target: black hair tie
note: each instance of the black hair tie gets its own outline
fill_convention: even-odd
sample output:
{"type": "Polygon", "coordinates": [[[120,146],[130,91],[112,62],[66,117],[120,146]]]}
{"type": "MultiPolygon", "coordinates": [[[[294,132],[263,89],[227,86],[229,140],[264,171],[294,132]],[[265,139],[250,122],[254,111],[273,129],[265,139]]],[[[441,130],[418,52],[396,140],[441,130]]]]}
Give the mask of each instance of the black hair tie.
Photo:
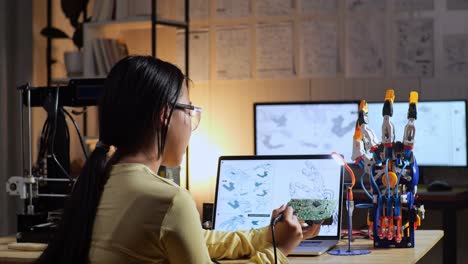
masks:
{"type": "Polygon", "coordinates": [[[96,148],[99,148],[105,151],[105,153],[108,153],[110,149],[110,146],[106,144],[101,141],[98,141],[96,145],[96,148]]]}

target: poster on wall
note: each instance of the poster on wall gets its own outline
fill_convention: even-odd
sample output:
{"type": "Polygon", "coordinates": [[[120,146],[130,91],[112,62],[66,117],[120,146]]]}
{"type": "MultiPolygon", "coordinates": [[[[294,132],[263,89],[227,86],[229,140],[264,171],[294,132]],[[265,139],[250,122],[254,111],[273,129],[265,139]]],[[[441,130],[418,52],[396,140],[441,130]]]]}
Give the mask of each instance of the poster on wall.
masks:
{"type": "Polygon", "coordinates": [[[282,16],[289,15],[292,11],[294,7],[293,0],[256,0],[256,9],[257,15],[262,16],[282,16]]]}
{"type": "Polygon", "coordinates": [[[468,34],[456,34],[452,35],[443,35],[443,46],[444,62],[443,69],[446,75],[453,76],[467,76],[468,72],[468,34]]]}
{"type": "Polygon", "coordinates": [[[346,22],[345,45],[345,73],[346,77],[358,78],[371,77],[381,77],[384,75],[385,65],[385,31],[381,29],[386,28],[383,16],[354,16],[347,18],[346,22]]]}
{"type": "Polygon", "coordinates": [[[349,12],[380,12],[385,10],[385,0],[346,0],[346,10],[349,12]]]}
{"type": "Polygon", "coordinates": [[[450,10],[459,10],[468,9],[468,0],[447,0],[446,5],[447,3],[447,9],[450,10]]]}
{"type": "Polygon", "coordinates": [[[251,1],[249,0],[238,0],[234,1],[230,0],[217,0],[216,12],[216,16],[219,18],[237,18],[249,16],[251,13],[251,1]]]}
{"type": "Polygon", "coordinates": [[[396,20],[394,24],[394,37],[392,41],[393,47],[393,53],[394,57],[392,62],[394,75],[405,77],[430,77],[434,75],[434,27],[432,18],[423,18],[419,19],[404,19],[396,20]]]}
{"type": "Polygon", "coordinates": [[[258,24],[257,27],[256,50],[256,70],[258,78],[269,78],[290,77],[294,75],[293,34],[292,23],[265,24],[258,24]]]}
{"type": "Polygon", "coordinates": [[[301,12],[305,14],[308,13],[326,13],[337,12],[337,0],[301,0],[300,4],[300,8],[301,12]]]}
{"type": "Polygon", "coordinates": [[[299,56],[301,60],[301,75],[316,77],[336,77],[338,60],[338,45],[337,22],[332,20],[328,21],[324,20],[314,20],[312,21],[303,21],[301,25],[302,29],[301,38],[301,55],[299,56]]]}
{"type": "MultiPolygon", "coordinates": [[[[198,29],[190,32],[189,37],[190,37],[189,44],[190,53],[189,62],[189,78],[194,81],[204,81],[209,80],[209,65],[210,61],[209,50],[209,33],[208,29],[198,29]]],[[[176,37],[176,64],[180,67],[182,71],[185,71],[185,36],[184,31],[178,31],[176,37]]]]}
{"type": "Polygon", "coordinates": [[[417,11],[434,10],[434,0],[395,0],[393,1],[394,5],[394,10],[396,11],[400,11],[404,12],[409,11],[417,11]]]}
{"type": "MultiPolygon", "coordinates": [[[[210,0],[189,0],[190,2],[190,19],[191,21],[196,20],[205,20],[209,18],[210,12],[210,0]]],[[[176,0],[177,19],[181,21],[185,20],[185,0],[176,0]]]]}
{"type": "Polygon", "coordinates": [[[217,79],[249,79],[251,76],[251,32],[248,26],[240,26],[238,27],[219,27],[216,31],[216,69],[217,79]]]}

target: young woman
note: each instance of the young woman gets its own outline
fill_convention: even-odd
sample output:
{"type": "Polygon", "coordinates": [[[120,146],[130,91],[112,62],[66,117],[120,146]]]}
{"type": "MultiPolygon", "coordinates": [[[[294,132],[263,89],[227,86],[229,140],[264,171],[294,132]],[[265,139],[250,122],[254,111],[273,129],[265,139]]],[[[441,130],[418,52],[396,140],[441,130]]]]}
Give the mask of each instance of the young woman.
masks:
{"type": "MultiPolygon", "coordinates": [[[[198,212],[190,193],[156,174],[160,165],[171,166],[179,165],[188,143],[192,131],[197,128],[200,119],[201,109],[191,105],[183,73],[175,65],[147,56],[130,56],[118,62],[110,72],[105,83],[105,90],[99,105],[99,142],[87,161],[68,201],[58,233],[36,263],[211,263],[213,259],[250,257],[252,262],[267,263],[274,261],[270,227],[257,230],[230,232],[208,231],[202,229],[198,212]],[[106,155],[111,145],[117,150],[108,162],[106,155]]],[[[286,256],[304,239],[317,235],[320,225],[302,228],[290,207],[282,206],[272,212],[273,217],[283,212],[283,219],[276,225],[275,232],[280,262],[287,262],[286,256]]]]}

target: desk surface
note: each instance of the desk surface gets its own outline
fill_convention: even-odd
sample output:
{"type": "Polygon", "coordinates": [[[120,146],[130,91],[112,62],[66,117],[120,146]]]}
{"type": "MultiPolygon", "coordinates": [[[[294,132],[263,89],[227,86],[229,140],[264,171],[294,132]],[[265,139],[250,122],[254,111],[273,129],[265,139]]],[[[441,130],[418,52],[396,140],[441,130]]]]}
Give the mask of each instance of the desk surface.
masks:
{"type": "MultiPolygon", "coordinates": [[[[370,263],[389,263],[389,261],[396,263],[415,263],[425,255],[443,236],[443,231],[439,230],[417,230],[415,240],[415,248],[399,249],[374,249],[372,245],[372,241],[367,239],[358,239],[352,243],[352,249],[370,249],[371,251],[370,255],[356,256],[333,256],[326,253],[317,257],[289,257],[291,263],[310,263],[312,259],[314,263],[336,263],[340,262],[349,263],[357,263],[361,264],[370,263]]],[[[0,264],[27,263],[32,263],[40,254],[40,252],[30,252],[10,250],[7,249],[6,245],[0,245],[0,264]]],[[[347,247],[346,241],[342,240],[338,245],[338,248],[346,249],[347,247]]],[[[239,263],[239,260],[232,260],[230,261],[222,261],[222,263],[239,263]]]]}
{"type": "MultiPolygon", "coordinates": [[[[364,239],[356,239],[351,245],[351,249],[367,249],[371,250],[371,253],[367,255],[355,256],[334,256],[326,253],[320,256],[308,257],[298,256],[289,258],[291,264],[320,263],[344,263],[348,264],[357,263],[361,264],[370,263],[374,264],[383,263],[415,263],[423,257],[443,236],[443,231],[439,230],[416,230],[415,244],[415,248],[393,249],[377,249],[373,248],[372,240],[364,239]]],[[[347,249],[347,240],[341,240],[336,248],[347,249]]],[[[239,263],[238,259],[231,261],[221,261],[221,263],[239,263]]]]}

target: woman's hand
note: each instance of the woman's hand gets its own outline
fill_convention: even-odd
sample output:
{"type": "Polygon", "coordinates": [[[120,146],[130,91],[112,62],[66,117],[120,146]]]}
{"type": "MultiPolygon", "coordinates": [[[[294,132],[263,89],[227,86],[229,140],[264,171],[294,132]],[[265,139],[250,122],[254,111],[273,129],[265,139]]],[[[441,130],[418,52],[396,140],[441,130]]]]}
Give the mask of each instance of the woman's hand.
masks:
{"type": "MultiPolygon", "coordinates": [[[[275,228],[275,239],[277,248],[282,251],[283,254],[287,255],[293,251],[299,244],[304,238],[303,233],[302,227],[297,218],[293,213],[293,208],[288,206],[283,205],[279,208],[272,211],[272,219],[279,215],[281,213],[283,214],[282,219],[276,223],[275,228]]],[[[314,224],[307,233],[309,235],[313,235],[316,231],[316,226],[314,230],[314,224]]],[[[271,229],[267,236],[267,240],[272,244],[271,229]]]]}
{"type": "Polygon", "coordinates": [[[303,237],[303,239],[307,239],[315,237],[319,234],[321,225],[324,222],[322,221],[319,223],[313,223],[313,224],[308,226],[302,227],[303,237]]]}

